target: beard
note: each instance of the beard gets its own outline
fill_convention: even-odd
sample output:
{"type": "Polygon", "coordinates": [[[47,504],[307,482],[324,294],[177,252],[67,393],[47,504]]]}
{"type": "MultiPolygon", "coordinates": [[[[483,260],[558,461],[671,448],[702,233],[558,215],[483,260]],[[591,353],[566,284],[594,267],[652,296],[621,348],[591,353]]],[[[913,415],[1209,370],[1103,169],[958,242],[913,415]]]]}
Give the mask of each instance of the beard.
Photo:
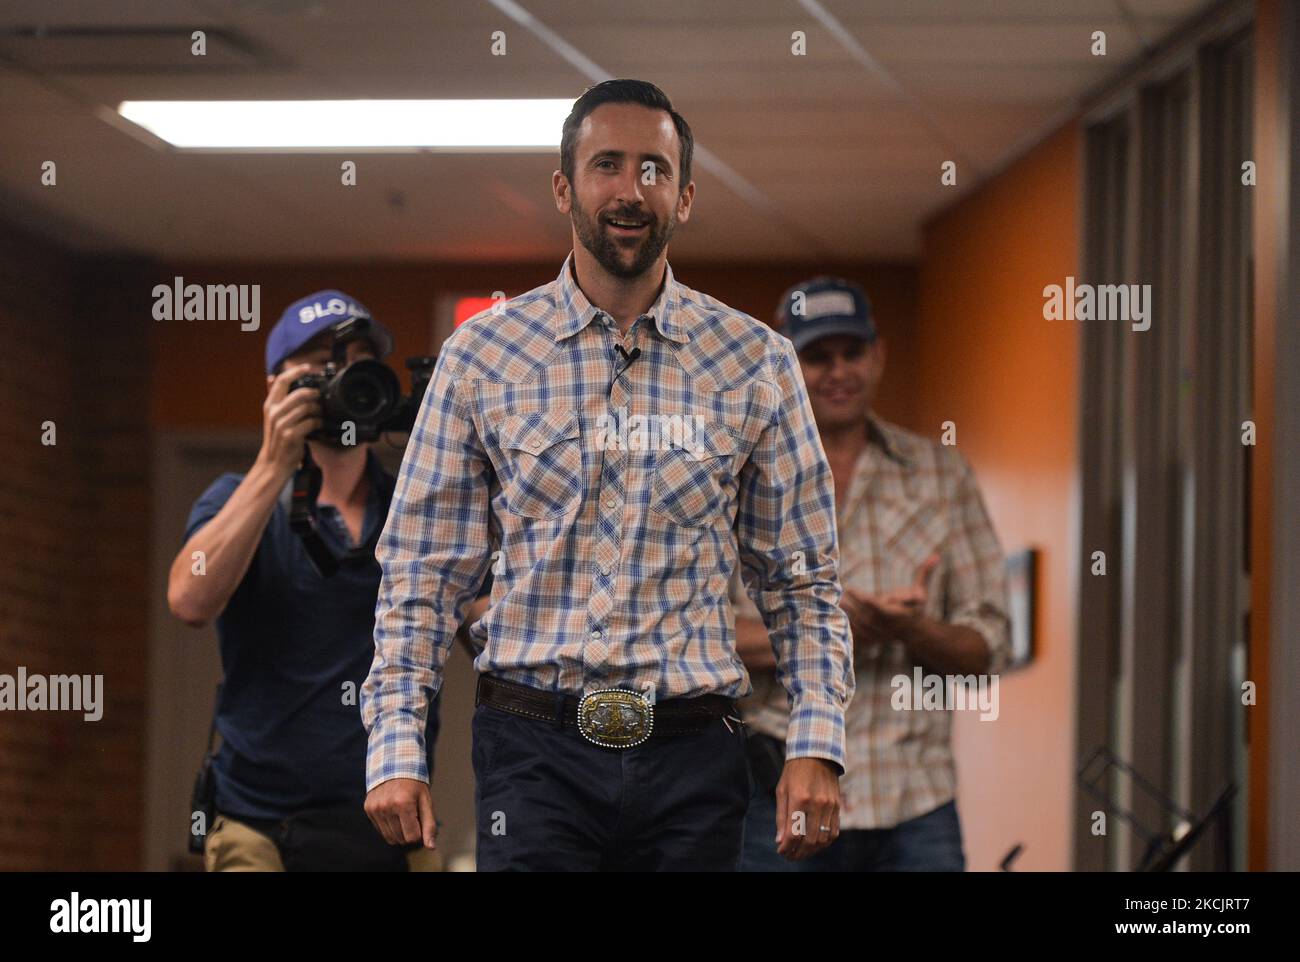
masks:
{"type": "MultiPolygon", "coordinates": [[[[676,226],[675,214],[670,221],[662,223],[646,211],[630,215],[636,219],[651,217],[646,235],[641,241],[630,264],[625,264],[623,258],[624,247],[610,234],[608,225],[587,214],[574,195],[572,200],[571,220],[580,243],[608,273],[621,279],[633,279],[643,276],[667,246],[676,226]]],[[[610,216],[620,217],[620,213],[616,212],[610,216]]]]}

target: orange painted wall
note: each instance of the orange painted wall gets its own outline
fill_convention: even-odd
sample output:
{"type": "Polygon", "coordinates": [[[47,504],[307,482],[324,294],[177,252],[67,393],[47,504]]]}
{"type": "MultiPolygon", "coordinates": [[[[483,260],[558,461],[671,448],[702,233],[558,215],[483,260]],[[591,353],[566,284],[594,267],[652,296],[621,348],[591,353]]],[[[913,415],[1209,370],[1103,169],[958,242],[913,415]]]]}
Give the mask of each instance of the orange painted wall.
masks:
{"type": "Polygon", "coordinates": [[[1072,543],[1078,463],[1078,331],[1074,322],[1043,320],[1043,287],[1077,273],[1081,187],[1080,128],[1073,122],[926,226],[920,282],[920,310],[913,338],[914,430],[937,439],[943,421],[955,421],[958,447],[972,464],[1005,552],[1031,546],[1039,549],[1037,659],[1030,667],[1004,676],[1000,685],[1000,717],[983,723],[973,713],[959,715],[956,726],[959,793],[969,868],[992,871],[1016,841],[1027,846],[1014,867],[1019,870],[1069,870],[1071,862],[1074,765],[1075,551],[1072,543]]]}

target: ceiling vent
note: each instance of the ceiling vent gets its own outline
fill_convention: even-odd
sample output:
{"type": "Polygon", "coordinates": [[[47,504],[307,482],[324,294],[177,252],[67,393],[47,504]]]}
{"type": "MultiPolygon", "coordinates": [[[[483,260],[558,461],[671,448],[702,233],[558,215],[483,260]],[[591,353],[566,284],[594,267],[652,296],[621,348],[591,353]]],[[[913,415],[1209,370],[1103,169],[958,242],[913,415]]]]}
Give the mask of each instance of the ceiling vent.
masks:
{"type": "Polygon", "coordinates": [[[165,28],[60,28],[28,27],[0,31],[0,60],[46,74],[142,74],[204,71],[218,73],[247,72],[282,66],[270,52],[259,48],[247,38],[224,28],[186,27],[165,28]],[[204,30],[206,51],[202,57],[192,54],[194,30],[204,30]]]}

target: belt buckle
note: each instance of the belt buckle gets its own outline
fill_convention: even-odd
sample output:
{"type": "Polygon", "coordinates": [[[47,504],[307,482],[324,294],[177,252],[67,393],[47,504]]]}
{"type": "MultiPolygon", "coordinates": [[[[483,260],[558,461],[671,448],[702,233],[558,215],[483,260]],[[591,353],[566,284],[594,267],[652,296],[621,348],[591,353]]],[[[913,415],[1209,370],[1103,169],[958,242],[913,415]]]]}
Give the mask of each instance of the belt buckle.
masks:
{"type": "Polygon", "coordinates": [[[582,696],[578,709],[578,728],[586,739],[596,745],[613,748],[630,748],[645,742],[651,735],[654,723],[653,705],[640,693],[624,689],[603,689],[586,693],[582,696]]]}

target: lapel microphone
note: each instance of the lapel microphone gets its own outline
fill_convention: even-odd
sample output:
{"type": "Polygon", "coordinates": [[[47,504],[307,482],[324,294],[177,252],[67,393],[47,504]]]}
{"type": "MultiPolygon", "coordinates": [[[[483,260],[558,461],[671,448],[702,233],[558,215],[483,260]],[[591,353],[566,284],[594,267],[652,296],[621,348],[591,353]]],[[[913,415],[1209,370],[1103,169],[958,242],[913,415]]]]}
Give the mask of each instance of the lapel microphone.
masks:
{"type": "Polygon", "coordinates": [[[641,349],[638,347],[634,347],[631,352],[627,352],[621,345],[615,345],[616,349],[623,359],[623,363],[616,371],[610,382],[607,395],[612,397],[613,386],[621,375],[628,370],[635,361],[641,354],[641,349]]]}
{"type": "Polygon", "coordinates": [[[621,368],[616,372],[615,377],[616,378],[628,370],[631,366],[641,355],[641,349],[638,347],[634,347],[631,352],[626,352],[621,345],[616,345],[616,349],[623,358],[624,362],[621,368]]]}

